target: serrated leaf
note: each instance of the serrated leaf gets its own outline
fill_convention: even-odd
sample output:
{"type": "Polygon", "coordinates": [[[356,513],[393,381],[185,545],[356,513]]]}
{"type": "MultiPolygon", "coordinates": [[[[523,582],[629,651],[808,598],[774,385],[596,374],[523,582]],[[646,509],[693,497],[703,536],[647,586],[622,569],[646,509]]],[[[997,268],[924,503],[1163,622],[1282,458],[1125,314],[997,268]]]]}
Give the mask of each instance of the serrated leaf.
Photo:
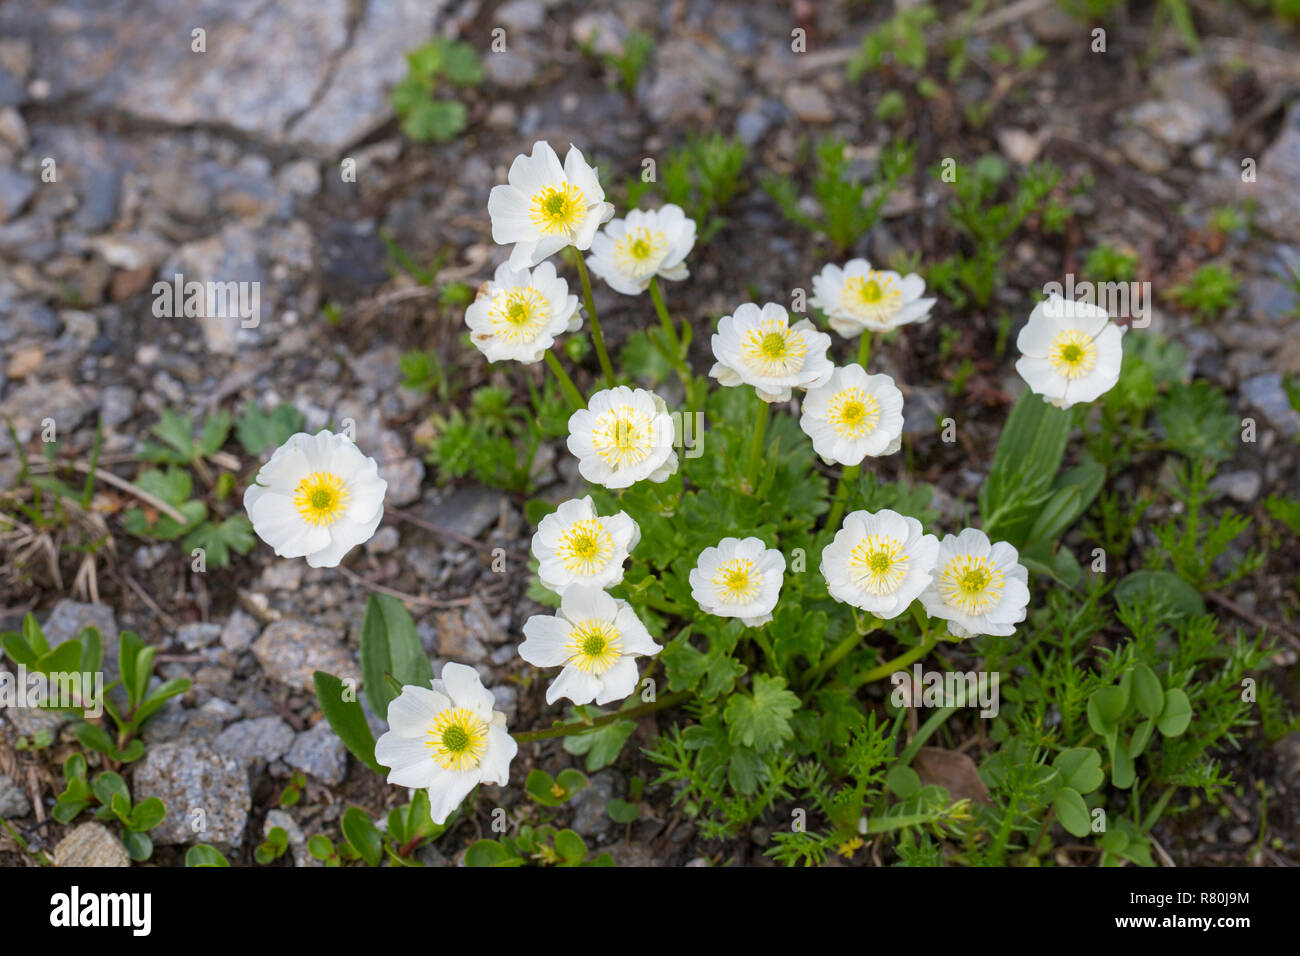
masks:
{"type": "Polygon", "coordinates": [[[773,749],[794,736],[789,720],[801,703],[799,698],[787,689],[784,678],[759,674],[754,676],[752,694],[736,693],[728,701],[723,714],[731,743],[762,750],[773,749]]]}

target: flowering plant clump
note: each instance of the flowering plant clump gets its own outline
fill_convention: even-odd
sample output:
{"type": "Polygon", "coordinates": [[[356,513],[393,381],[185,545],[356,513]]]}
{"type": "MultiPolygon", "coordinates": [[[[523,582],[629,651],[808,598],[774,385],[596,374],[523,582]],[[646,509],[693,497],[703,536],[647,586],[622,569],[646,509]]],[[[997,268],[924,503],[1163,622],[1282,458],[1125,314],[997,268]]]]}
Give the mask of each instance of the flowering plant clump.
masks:
{"type": "MultiPolygon", "coordinates": [[[[697,227],[676,204],[614,216],[596,172],[572,146],[564,164],[544,141],[517,158],[487,201],[494,241],[511,250],[465,313],[472,343],[506,371],[543,360],[568,408],[566,448],[587,488],[580,498],[530,502],[532,599],[554,611],[530,615],[514,637],[524,686],[541,681],[555,725],[509,732],[475,669],[450,661],[436,680],[409,613],[394,596],[372,595],[360,631],[365,702],[388,729],[375,741],[360,702],[337,677],[318,671],[315,688],[325,716],[355,756],[394,784],[418,790],[398,827],[418,844],[491,795],[478,786],[515,787],[510,763],[534,741],[557,737],[593,771],[616,760],[641,717],[660,711],[643,749],[706,839],[732,837],[761,816],[777,821],[792,808],[801,825],[775,829],[767,854],[785,863],[821,863],[832,850],[849,857],[882,836],[903,862],[935,864],[945,853],[972,863],[1004,863],[1014,853],[1036,860],[1054,823],[1078,840],[1096,834],[1105,861],[1148,862],[1150,819],[1117,814],[1114,828],[1096,832],[1091,821],[1103,806],[1126,807],[1142,753],[1186,732],[1193,710],[1264,658],[1258,643],[1212,684],[1182,688],[1200,657],[1156,654],[1156,637],[1174,628],[1186,639],[1206,623],[1190,609],[1170,615],[1158,570],[1135,571],[1117,586],[1119,616],[1142,643],[1088,671],[1041,664],[1032,648],[1058,640],[1073,648],[1103,627],[1097,604],[1109,588],[1095,554],[1089,579],[1063,536],[1099,501],[1108,469],[1091,450],[1063,469],[1072,432],[1123,377],[1122,329],[1099,307],[1053,297],[1028,308],[1016,367],[1027,385],[1011,408],[973,512],[960,519],[933,511],[928,485],[884,478],[884,463],[906,476],[918,427],[905,413],[914,384],[871,369],[874,348],[929,320],[936,305],[920,276],[875,268],[863,258],[828,264],[812,281],[811,315],[775,303],[739,302],[706,340],[670,311],[659,282],[686,278],[697,227]],[[589,271],[623,297],[648,293],[659,327],[644,331],[675,382],[614,369],[597,314],[589,271]],[[933,771],[942,725],[964,707],[1014,715],[994,728],[998,749],[958,783],[933,771]],[[559,338],[588,322],[600,372],[575,378],[559,338]],[[958,688],[937,701],[910,668],[951,669],[972,661],[958,688]],[[582,289],[582,309],[549,257],[564,251],[582,289]],[[702,376],[691,342],[707,342],[713,363],[702,376]],[[935,708],[922,724],[912,716],[915,707],[935,708]]],[[[297,434],[271,457],[245,500],[256,532],[282,555],[330,565],[375,531],[385,485],[350,439],[297,434]]],[[[574,832],[516,820],[511,835],[477,841],[465,857],[471,865],[605,865],[574,832]]],[[[1171,788],[1188,779],[1212,787],[1201,756],[1220,736],[1206,735],[1144,772],[1171,788]]],[[[578,770],[529,771],[522,790],[542,808],[558,807],[586,784],[578,770]]],[[[621,800],[608,813],[626,823],[637,807],[621,800]]],[[[940,750],[950,764],[971,758],[940,750]]]]}

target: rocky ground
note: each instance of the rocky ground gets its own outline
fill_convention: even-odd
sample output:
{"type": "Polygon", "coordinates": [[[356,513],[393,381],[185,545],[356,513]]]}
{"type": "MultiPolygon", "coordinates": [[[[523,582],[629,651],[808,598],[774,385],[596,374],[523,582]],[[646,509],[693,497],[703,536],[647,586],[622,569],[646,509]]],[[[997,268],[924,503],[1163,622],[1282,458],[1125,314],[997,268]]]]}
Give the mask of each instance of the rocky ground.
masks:
{"type": "MultiPolygon", "coordinates": [[[[312,429],[352,417],[362,449],[378,458],[396,515],[340,569],[313,570],[260,546],[225,569],[194,575],[181,548],[126,536],[117,515],[137,502],[101,485],[94,506],[112,539],[87,575],[75,553],[4,577],[0,631],[35,610],[52,642],[93,623],[107,636],[129,627],[159,648],[160,674],[194,681],[147,729],[148,756],[133,769],[133,788],[177,807],[206,807],[213,841],[244,863],[266,827],[284,825],[304,866],[304,834],[333,833],[347,805],[377,810],[406,798],[357,765],[319,717],[310,685],[314,668],[355,676],[361,610],[373,584],[419,597],[412,606],[429,654],[489,670],[512,727],[542,726],[555,717],[514,650],[531,605],[523,576],[490,573],[491,549],[525,555],[531,533],[520,496],[446,479],[422,460],[431,398],[399,387],[398,356],[413,347],[437,349],[465,389],[497,375],[459,343],[463,312],[438,303],[438,284],[484,281],[500,256],[490,241],[486,194],[535,139],[578,144],[614,185],[693,131],[735,133],[752,149],[743,190],[722,230],[692,256],[692,279],[671,289],[672,304],[698,322],[697,350],[711,321],[742,300],[783,301],[827,261],[755,185],[761,169],[796,170],[805,137],[838,131],[869,166],[888,133],[872,119],[885,82],[877,73],[850,83],[843,67],[873,20],[864,5],[742,2],[606,3],[379,0],[195,5],[152,0],[32,0],[0,6],[0,395],[18,442],[38,457],[43,419],[55,419],[63,457],[86,459],[101,421],[103,467],[132,480],[136,453],[164,408],[193,414],[291,401],[312,429]],[[507,52],[484,55],[488,81],[468,92],[468,132],[447,146],[418,145],[401,136],[386,93],[404,72],[403,52],[439,31],[486,48],[495,26],[509,37],[507,52]],[[180,272],[188,279],[261,282],[262,324],[155,318],[150,286],[180,272]],[[631,93],[582,44],[613,52],[634,28],[655,36],[651,60],[631,93]],[[422,264],[446,253],[433,287],[394,274],[384,235],[422,264]],[[293,769],[306,774],[304,798],[288,812],[273,808],[293,769]],[[808,30],[808,53],[790,52],[793,28],[808,30]],[[194,26],[206,29],[206,53],[190,49],[194,26]],[[355,161],[355,182],[340,175],[344,160],[355,161]]],[[[1300,247],[1300,68],[1294,34],[1268,22],[1211,21],[1198,55],[1167,42],[1148,70],[1136,64],[1150,38],[1137,26],[1113,33],[1105,67],[1089,54],[1087,28],[1042,2],[1013,20],[982,19],[970,40],[977,55],[993,41],[1044,44],[1048,60],[1007,87],[980,70],[933,102],[911,95],[902,130],[925,158],[856,253],[884,259],[901,248],[935,257],[938,185],[919,171],[943,156],[999,151],[1015,165],[1050,157],[1074,181],[1091,174],[1098,187],[1072,200],[1076,215],[1058,251],[1018,245],[998,300],[1021,315],[1032,292],[1099,241],[1135,250],[1156,290],[1182,280],[1212,253],[1245,277],[1242,295],[1219,322],[1201,323],[1158,300],[1152,326],[1185,345],[1197,373],[1228,389],[1239,413],[1259,418],[1261,439],[1220,470],[1220,490],[1247,512],[1273,491],[1295,493],[1300,415],[1288,403],[1283,376],[1300,373],[1297,303],[1277,274],[1300,247]],[[1253,201],[1253,226],[1222,236],[1206,228],[1211,209],[1253,201]],[[959,104],[993,98],[996,107],[983,131],[962,128],[959,104]],[[1258,182],[1241,183],[1241,158],[1257,159],[1258,182]]],[[[909,384],[923,478],[939,485],[941,508],[957,514],[977,490],[1006,407],[998,397],[1014,372],[987,359],[988,327],[964,327],[953,359],[940,360],[933,322],[883,354],[883,368],[909,384]],[[928,423],[951,406],[942,371],[965,356],[977,360],[985,424],[966,449],[939,446],[928,423]]],[[[626,833],[603,812],[631,775],[653,776],[629,749],[560,819],[625,863],[759,862],[767,833],[728,847],[703,842],[661,793],[626,833]]],[[[47,815],[60,783],[57,743],[47,758],[12,751],[13,741],[57,720],[12,708],[0,719],[0,812],[49,850],[68,834],[47,815]]],[[[1236,819],[1205,818],[1181,845],[1188,862],[1240,862],[1257,824],[1248,805],[1236,819]]],[[[1295,572],[1280,555],[1232,596],[1245,612],[1278,622],[1295,572]]],[[[597,305],[615,343],[649,319],[648,303],[597,291],[597,305]]],[[[157,863],[175,863],[193,834],[177,814],[154,833],[157,863]]],[[[567,497],[578,480],[563,453],[543,456],[547,498],[567,497]]],[[[554,742],[523,747],[514,774],[574,761],[554,742]]],[[[1243,767],[1295,775],[1300,751],[1286,744],[1243,767]]],[[[483,825],[471,817],[425,861],[445,864],[483,825]]],[[[14,488],[19,462],[8,434],[0,436],[0,489],[14,488]]],[[[963,316],[941,302],[935,321],[961,326],[963,316]]],[[[241,487],[259,464],[237,450],[241,487]]],[[[0,834],[0,863],[26,861],[0,834]]],[[[498,791],[503,806],[520,802],[518,788],[498,791]]]]}

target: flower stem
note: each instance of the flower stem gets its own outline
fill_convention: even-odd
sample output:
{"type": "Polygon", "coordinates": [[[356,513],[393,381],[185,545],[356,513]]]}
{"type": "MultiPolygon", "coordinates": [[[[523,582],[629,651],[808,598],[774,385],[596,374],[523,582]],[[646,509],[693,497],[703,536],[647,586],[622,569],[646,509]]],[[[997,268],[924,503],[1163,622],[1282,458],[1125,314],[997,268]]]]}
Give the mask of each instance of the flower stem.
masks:
{"type": "Polygon", "coordinates": [[[655,711],[669,707],[688,699],[691,695],[691,691],[678,691],[633,708],[604,715],[591,721],[580,721],[557,725],[546,729],[533,731],[515,733],[511,735],[519,744],[582,733],[620,720],[636,718],[655,711]]]}
{"type": "Polygon", "coordinates": [[[547,350],[544,354],[548,365],[555,376],[562,391],[575,410],[586,407],[581,394],[578,390],[553,351],[547,350]]]}
{"type": "Polygon", "coordinates": [[[649,285],[649,289],[654,306],[661,322],[671,355],[671,362],[683,384],[689,405],[693,397],[694,378],[684,356],[680,337],[675,324],[668,311],[656,276],[652,276],[649,285]]]}
{"type": "Polygon", "coordinates": [[[861,465],[853,465],[843,468],[835,494],[832,509],[824,526],[823,530],[834,534],[838,528],[839,523],[844,511],[850,487],[856,481],[861,469],[861,465]]]}
{"type": "Polygon", "coordinates": [[[576,265],[580,278],[586,310],[590,321],[592,337],[603,374],[609,387],[614,387],[617,383],[606,348],[601,328],[595,308],[590,277],[582,253],[571,245],[566,250],[576,265]]]}
{"type": "Polygon", "coordinates": [[[906,667],[927,654],[936,646],[939,639],[937,633],[935,637],[927,638],[915,647],[893,659],[885,662],[858,675],[852,680],[851,686],[855,689],[867,683],[882,679],[906,667]]]}
{"type": "Polygon", "coordinates": [[[838,644],[813,672],[811,676],[815,680],[831,670],[846,656],[859,645],[864,637],[879,627],[881,623],[880,619],[873,617],[872,623],[864,630],[857,627],[838,644]]]}
{"type": "Polygon", "coordinates": [[[762,456],[765,434],[770,416],[770,403],[756,395],[758,406],[751,446],[748,468],[746,476],[747,488],[751,493],[757,486],[757,477],[759,466],[762,456]]]}
{"type": "Polygon", "coordinates": [[[867,370],[869,360],[871,355],[873,343],[873,333],[865,329],[861,334],[858,351],[857,362],[864,370],[867,370]]]}

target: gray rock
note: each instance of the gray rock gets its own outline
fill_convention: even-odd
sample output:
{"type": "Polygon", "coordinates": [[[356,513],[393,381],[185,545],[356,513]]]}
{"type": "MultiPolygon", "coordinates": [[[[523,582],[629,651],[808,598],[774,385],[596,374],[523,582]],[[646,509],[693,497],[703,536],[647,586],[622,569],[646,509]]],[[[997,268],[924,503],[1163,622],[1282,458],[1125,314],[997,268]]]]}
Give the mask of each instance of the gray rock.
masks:
{"type": "Polygon", "coordinates": [[[112,429],[129,421],[133,417],[136,391],[125,386],[113,385],[107,387],[102,391],[100,409],[102,421],[106,429],[112,429]]]}
{"type": "Polygon", "coordinates": [[[410,457],[385,463],[380,466],[380,475],[388,484],[385,499],[387,503],[395,507],[401,507],[412,504],[420,499],[422,483],[425,473],[424,463],[418,458],[410,457]]]}
{"type": "Polygon", "coordinates": [[[313,690],[313,671],[318,670],[325,671],[341,679],[360,680],[360,672],[352,654],[339,640],[339,635],[331,629],[303,621],[290,619],[272,622],[252,645],[253,651],[264,671],[275,680],[306,691],[313,690]]]}
{"type": "Polygon", "coordinates": [[[623,51],[623,40],[627,32],[626,28],[616,14],[611,11],[592,11],[582,13],[575,18],[570,29],[571,36],[578,46],[591,48],[596,55],[622,56],[623,51]]]}
{"type": "Polygon", "coordinates": [[[786,89],[783,99],[785,105],[798,121],[808,123],[829,123],[834,119],[835,113],[828,97],[819,87],[809,84],[792,84],[786,89]]]}
{"type": "Polygon", "coordinates": [[[910,389],[905,398],[903,410],[904,418],[903,435],[937,435],[937,422],[944,416],[946,407],[944,389],[939,386],[918,386],[910,389]]]}
{"type": "Polygon", "coordinates": [[[572,801],[575,811],[570,827],[582,836],[595,838],[607,834],[613,823],[606,809],[609,800],[617,795],[620,781],[614,770],[606,769],[593,774],[590,778],[589,786],[574,797],[572,801]]]}
{"type": "Polygon", "coordinates": [[[325,720],[321,720],[311,728],[297,735],[285,759],[286,763],[330,785],[336,785],[342,782],[346,774],[346,748],[325,720]]]}
{"type": "MultiPolygon", "coordinates": [[[[5,397],[5,417],[11,419],[19,441],[25,442],[41,430],[41,422],[48,418],[53,419],[59,436],[70,434],[84,420],[94,407],[89,391],[61,379],[56,381],[28,381],[5,397]]],[[[0,431],[0,452],[10,447],[8,430],[0,431]]]]}
{"type": "Polygon", "coordinates": [[[214,623],[195,622],[181,626],[177,633],[177,640],[187,651],[195,651],[208,646],[219,640],[222,634],[222,626],[214,623]]]}
{"type": "Polygon", "coordinates": [[[191,742],[181,741],[152,748],[135,772],[133,794],[137,801],[155,795],[167,807],[167,815],[161,824],[151,832],[154,842],[160,845],[205,842],[226,846],[238,846],[242,841],[251,802],[251,794],[247,771],[237,758],[215,752],[209,747],[191,742]]]}
{"type": "Polygon", "coordinates": [[[1290,404],[1280,373],[1266,373],[1248,379],[1241,384],[1241,392],[1248,402],[1262,414],[1268,423],[1288,437],[1300,436],[1300,414],[1290,404]]]}
{"type": "Polygon", "coordinates": [[[98,233],[108,228],[116,220],[121,194],[121,173],[111,166],[95,164],[85,172],[81,204],[77,211],[74,221],[79,230],[89,233],[98,233]]]}
{"type": "Polygon", "coordinates": [[[463,609],[458,608],[434,613],[433,618],[438,656],[448,660],[475,665],[485,662],[489,652],[480,638],[479,628],[485,623],[495,628],[489,617],[480,605],[478,609],[471,605],[463,609]]]}
{"type": "Polygon", "coordinates": [[[387,554],[396,550],[400,542],[400,534],[396,527],[390,526],[381,526],[370,540],[366,542],[365,547],[368,553],[379,555],[387,554]]]}
{"type": "Polygon", "coordinates": [[[10,776],[0,774],[0,818],[11,819],[26,817],[31,811],[31,804],[26,794],[10,776]]]}
{"type": "Polygon", "coordinates": [[[427,843],[415,851],[414,858],[427,867],[450,867],[454,865],[433,843],[427,843]]]}
{"type": "Polygon", "coordinates": [[[1291,242],[1300,241],[1300,100],[1291,104],[1278,137],[1259,159],[1257,170],[1257,182],[1240,186],[1241,195],[1258,200],[1257,221],[1260,226],[1278,238],[1291,242]]]}
{"type": "Polygon", "coordinates": [[[213,740],[212,745],[216,751],[232,756],[246,763],[269,762],[283,756],[294,742],[294,733],[291,727],[278,717],[270,716],[239,721],[226,728],[213,740]]]}
{"type": "Polygon", "coordinates": [[[509,48],[503,51],[488,53],[484,59],[484,68],[487,79],[492,84],[509,89],[523,89],[528,87],[536,77],[538,67],[531,58],[518,49],[509,48]]]}
{"type": "MultiPolygon", "coordinates": [[[[446,0],[370,0],[361,7],[362,13],[346,49],[328,73],[329,83],[289,131],[289,138],[301,147],[320,157],[330,158],[375,130],[392,115],[388,92],[406,72],[405,54],[414,46],[433,35],[446,0]]],[[[304,8],[303,15],[309,17],[317,13],[319,6],[304,8]]]]}
{"type": "Polygon", "coordinates": [[[16,217],[22,210],[35,192],[36,182],[29,176],[7,167],[0,166],[0,222],[6,222],[16,217]]]}
{"type": "Polygon", "coordinates": [[[503,495],[499,492],[476,486],[468,486],[457,489],[436,505],[426,511],[426,518],[435,525],[466,537],[475,538],[499,519],[503,495]]]}
{"type": "Polygon", "coordinates": [[[220,640],[223,647],[236,652],[245,651],[257,637],[261,629],[261,625],[253,616],[242,610],[236,610],[227,621],[222,630],[220,640]]]}
{"type": "MultiPolygon", "coordinates": [[[[248,224],[236,223],[224,227],[218,234],[181,246],[162,268],[162,278],[174,280],[175,275],[182,274],[184,282],[255,283],[258,290],[258,315],[244,319],[241,315],[207,316],[180,320],[188,325],[197,321],[209,350],[219,354],[234,354],[240,339],[259,340],[258,332],[263,320],[274,312],[271,290],[260,255],[265,238],[263,232],[248,224]]],[[[234,313],[233,305],[226,310],[234,313]]]]}
{"type": "MultiPolygon", "coordinates": [[[[91,867],[129,867],[131,863],[129,854],[123,845],[113,833],[100,823],[88,822],[78,826],[64,837],[51,853],[55,866],[72,868],[91,867]]],[[[157,829],[150,832],[157,843],[157,829]]]]}
{"type": "Polygon", "coordinates": [[[1248,503],[1254,501],[1260,491],[1262,484],[1262,476],[1251,469],[1220,473],[1210,483],[1210,490],[1225,494],[1237,502],[1248,503]]]}
{"type": "Polygon", "coordinates": [[[263,837],[268,838],[273,829],[279,827],[285,831],[290,851],[296,867],[322,867],[324,862],[314,859],[307,850],[307,839],[298,823],[286,811],[279,809],[274,809],[268,812],[263,825],[263,837]]]}

